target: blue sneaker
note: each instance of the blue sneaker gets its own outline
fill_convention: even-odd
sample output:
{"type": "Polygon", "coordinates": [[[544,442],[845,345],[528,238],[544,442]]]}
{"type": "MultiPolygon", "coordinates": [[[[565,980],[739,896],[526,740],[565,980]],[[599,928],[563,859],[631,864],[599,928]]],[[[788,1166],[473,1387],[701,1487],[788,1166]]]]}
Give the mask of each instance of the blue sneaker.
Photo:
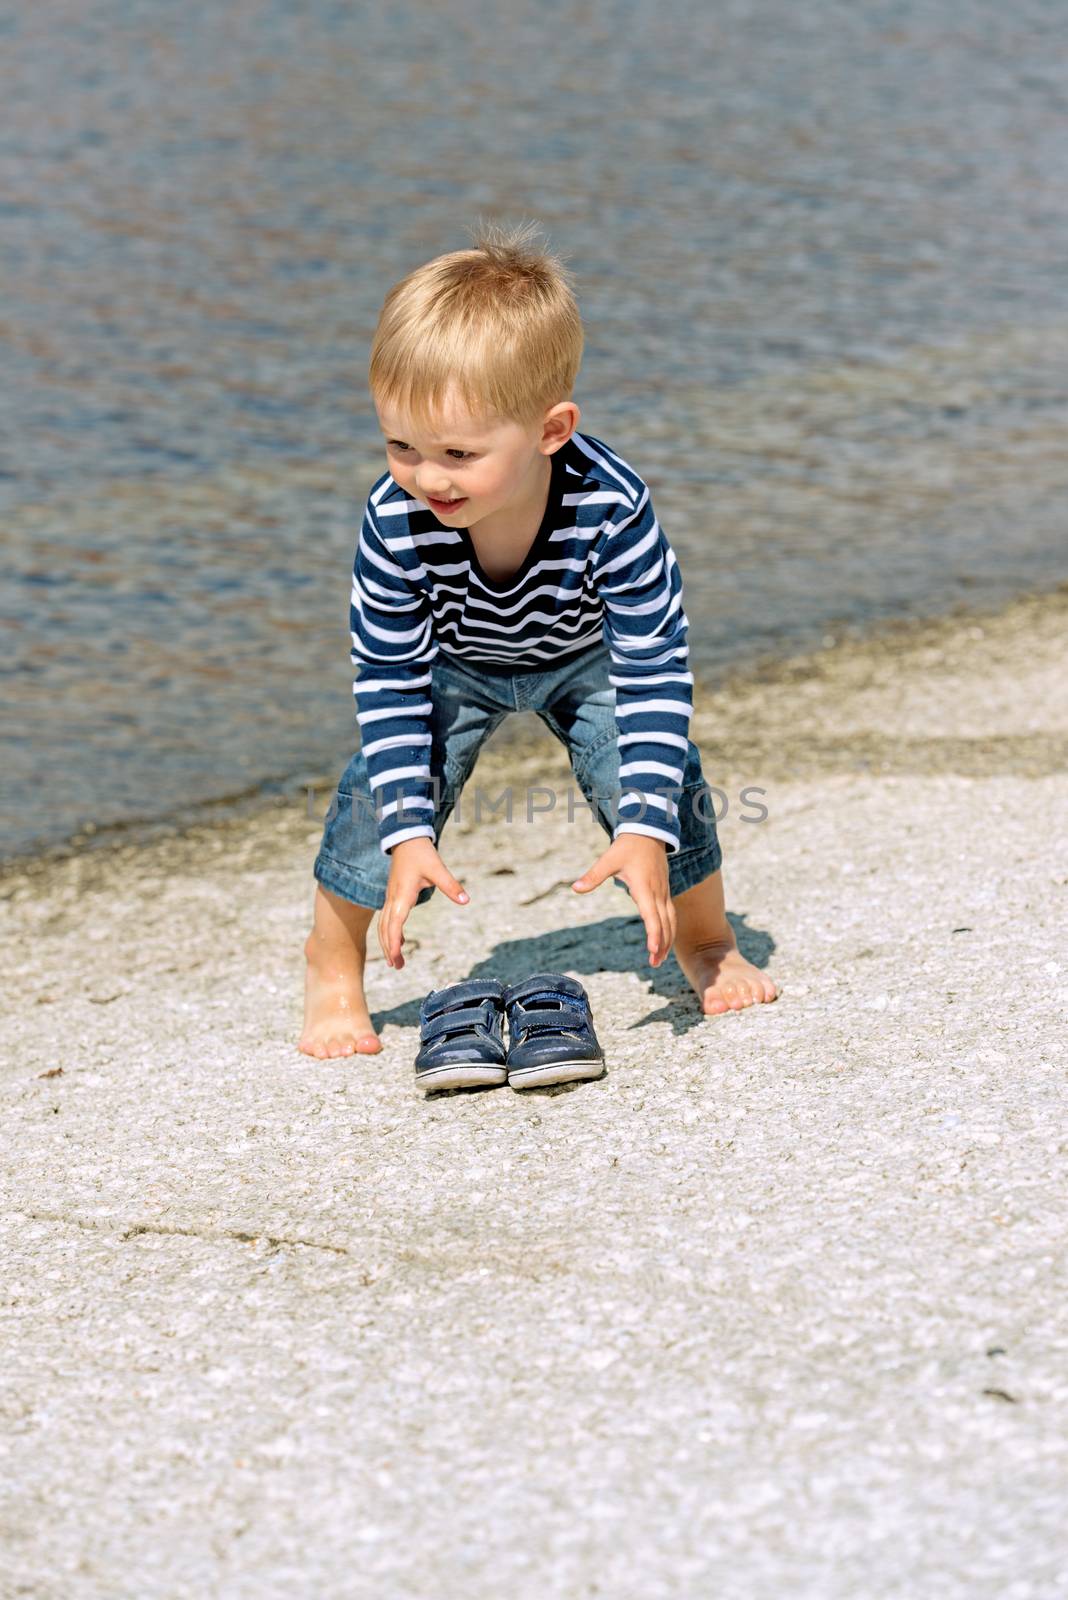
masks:
{"type": "Polygon", "coordinates": [[[469,979],[428,994],[420,1006],[420,1030],[421,1046],[415,1061],[416,1082],[428,1091],[465,1087],[501,1085],[507,1080],[506,1049],[503,1038],[504,1012],[503,1003],[504,987],[497,979],[469,979]]]}
{"type": "Polygon", "coordinates": [[[504,999],[509,1031],[507,1074],[509,1085],[516,1089],[601,1077],[605,1070],[604,1055],[593,1029],[589,998],[579,981],[562,973],[535,974],[505,989],[504,999]]]}

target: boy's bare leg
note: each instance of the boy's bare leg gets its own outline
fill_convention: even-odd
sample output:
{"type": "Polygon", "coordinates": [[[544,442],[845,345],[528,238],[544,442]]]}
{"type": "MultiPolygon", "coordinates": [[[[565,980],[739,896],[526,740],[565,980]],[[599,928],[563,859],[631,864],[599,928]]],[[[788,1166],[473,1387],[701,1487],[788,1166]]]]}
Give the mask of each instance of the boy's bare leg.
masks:
{"type": "Polygon", "coordinates": [[[720,1013],[775,1000],[778,994],[777,986],[757,968],[741,956],[726,914],[721,870],[673,898],[677,921],[674,949],[679,964],[698,996],[706,1013],[720,1013]]]}
{"type": "Polygon", "coordinates": [[[348,902],[316,884],[313,929],[306,942],[305,1021],[298,1047],[306,1053],[323,1059],[360,1053],[377,1053],[383,1047],[372,1025],[364,993],[367,932],[375,910],[348,902]]]}

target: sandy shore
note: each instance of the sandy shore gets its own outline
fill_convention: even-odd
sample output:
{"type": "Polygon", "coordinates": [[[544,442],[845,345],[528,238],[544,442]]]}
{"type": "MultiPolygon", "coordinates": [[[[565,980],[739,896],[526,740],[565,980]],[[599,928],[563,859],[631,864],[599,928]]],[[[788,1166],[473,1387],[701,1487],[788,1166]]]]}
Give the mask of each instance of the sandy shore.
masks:
{"type": "MultiPolygon", "coordinates": [[[[709,779],[729,801],[721,826],[728,906],[742,949],[781,985],[776,1004],[703,1019],[673,960],[653,973],[628,896],[609,885],[581,899],[566,886],[605,840],[585,813],[449,825],[441,850],[473,897],[465,908],[438,897],[411,915],[406,968],[370,964],[370,1004],[386,1048],[372,1059],[319,1063],[297,1053],[301,965],[320,824],[299,801],[153,841],[10,865],[2,874],[4,1156],[0,1301],[0,1594],[42,1597],[561,1597],[1005,1597],[1051,1600],[1068,1589],[1062,1529],[1068,1474],[1065,1175],[1068,829],[1068,587],[991,615],[900,626],[761,670],[702,695],[694,725],[709,779]],[[512,978],[550,966],[575,972],[589,988],[610,1071],[599,1084],[518,1095],[507,1089],[423,1099],[411,1077],[418,1002],[427,989],[470,973],[512,978]],[[745,786],[762,788],[767,820],[747,823],[737,798],[745,786]]],[[[475,775],[481,783],[568,783],[566,759],[531,726],[530,740],[491,742],[475,775]]]]}

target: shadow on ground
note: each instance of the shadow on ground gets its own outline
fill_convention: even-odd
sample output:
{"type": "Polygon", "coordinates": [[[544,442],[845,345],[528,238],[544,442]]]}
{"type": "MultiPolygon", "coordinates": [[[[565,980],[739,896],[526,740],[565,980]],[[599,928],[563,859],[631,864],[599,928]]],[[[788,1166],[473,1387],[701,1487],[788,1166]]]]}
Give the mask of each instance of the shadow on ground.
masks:
{"type": "MultiPolygon", "coordinates": [[[[506,985],[542,971],[568,971],[581,978],[603,972],[634,972],[646,982],[649,995],[664,1002],[632,1025],[637,1029],[655,1022],[669,1022],[675,1035],[682,1035],[704,1022],[704,1016],[673,954],[656,970],[648,965],[643,924],[636,916],[616,916],[594,923],[501,941],[486,958],[464,969],[459,962],[457,971],[439,985],[480,977],[495,977],[506,985]]],[[[742,955],[760,969],[766,968],[775,948],[775,941],[768,933],[746,926],[745,914],[727,914],[742,955]]],[[[371,1014],[377,1031],[387,1024],[418,1027],[420,998],[371,1014]]]]}

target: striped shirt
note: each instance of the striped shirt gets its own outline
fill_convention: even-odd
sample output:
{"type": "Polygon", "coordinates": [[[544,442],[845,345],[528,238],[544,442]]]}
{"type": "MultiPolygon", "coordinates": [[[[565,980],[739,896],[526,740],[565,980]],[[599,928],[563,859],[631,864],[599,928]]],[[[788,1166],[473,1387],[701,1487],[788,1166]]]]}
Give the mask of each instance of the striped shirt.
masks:
{"type": "Polygon", "coordinates": [[[609,683],[614,686],[621,789],[613,835],[636,832],[662,840],[670,852],[679,849],[678,803],[688,742],[693,686],[679,566],[654,513],[649,488],[628,463],[598,438],[576,432],[550,458],[552,470],[546,511],[530,551],[516,574],[499,583],[483,573],[468,530],[447,528],[422,501],[410,498],[388,472],[374,483],[368,499],[354,562],[350,618],[357,718],[384,852],[412,836],[436,837],[432,823],[435,801],[430,767],[431,665],[440,651],[468,662],[548,670],[565,657],[603,641],[610,650],[609,683]]]}

